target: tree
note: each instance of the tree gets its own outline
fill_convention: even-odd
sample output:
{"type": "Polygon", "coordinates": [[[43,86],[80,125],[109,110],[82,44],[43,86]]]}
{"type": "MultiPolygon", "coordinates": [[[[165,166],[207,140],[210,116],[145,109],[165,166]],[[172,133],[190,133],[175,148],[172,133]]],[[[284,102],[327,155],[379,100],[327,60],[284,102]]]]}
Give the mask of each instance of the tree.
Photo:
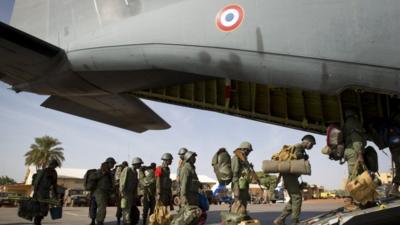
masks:
{"type": "Polygon", "coordinates": [[[17,183],[16,182],[14,179],[7,176],[0,176],[0,185],[13,184],[17,183]]]}
{"type": "Polygon", "coordinates": [[[61,143],[55,138],[48,136],[39,137],[35,138],[35,143],[30,146],[30,150],[25,154],[25,165],[35,165],[37,169],[44,168],[47,166],[50,160],[55,159],[61,166],[61,162],[65,160],[62,147],[58,147],[61,143]]]}

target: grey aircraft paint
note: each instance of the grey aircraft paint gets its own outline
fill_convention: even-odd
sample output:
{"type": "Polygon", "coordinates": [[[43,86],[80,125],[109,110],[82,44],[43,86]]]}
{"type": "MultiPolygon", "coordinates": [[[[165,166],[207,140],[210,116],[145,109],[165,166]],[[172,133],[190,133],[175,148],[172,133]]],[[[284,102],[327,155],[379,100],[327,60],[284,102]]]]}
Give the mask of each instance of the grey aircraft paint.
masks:
{"type": "MultiPolygon", "coordinates": [[[[51,1],[47,0],[16,0],[10,24],[16,28],[31,35],[27,35],[4,25],[4,49],[13,49],[14,55],[4,50],[0,54],[7,54],[2,63],[2,80],[12,85],[16,91],[28,91],[46,95],[60,96],[64,99],[54,98],[42,105],[86,117],[91,113],[110,107],[123,108],[108,104],[111,98],[120,104],[129,101],[125,93],[152,88],[157,88],[215,77],[286,87],[291,87],[324,93],[336,94],[345,89],[354,88],[389,94],[400,94],[399,76],[400,34],[400,1],[394,0],[377,1],[373,0],[256,0],[252,1],[242,0],[233,2],[226,0],[79,0],[51,1]],[[232,32],[226,32],[217,27],[217,20],[227,19],[227,24],[235,18],[233,13],[217,19],[220,11],[230,5],[237,5],[244,11],[238,14],[244,20],[232,32]],[[59,102],[71,101],[83,107],[74,112],[77,107],[63,109],[62,104],[55,104],[59,102]],[[89,108],[94,102],[101,102],[107,106],[89,108]],[[104,97],[110,95],[115,98],[104,97]]],[[[95,120],[122,127],[121,114],[113,114],[108,121],[109,111],[103,111],[104,116],[95,120]]],[[[160,129],[170,127],[155,114],[155,120],[164,124],[160,129]]],[[[132,109],[141,105],[132,100],[132,109]]]]}

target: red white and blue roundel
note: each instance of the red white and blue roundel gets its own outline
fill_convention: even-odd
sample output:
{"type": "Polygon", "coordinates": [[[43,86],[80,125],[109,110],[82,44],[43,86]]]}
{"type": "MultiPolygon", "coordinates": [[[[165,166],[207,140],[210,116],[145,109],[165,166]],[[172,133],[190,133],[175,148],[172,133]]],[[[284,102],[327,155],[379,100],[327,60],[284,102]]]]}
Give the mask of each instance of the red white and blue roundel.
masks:
{"type": "Polygon", "coordinates": [[[242,7],[238,5],[234,4],[232,5],[228,5],[219,11],[216,17],[216,26],[222,31],[228,32],[232,31],[236,29],[240,26],[243,21],[244,17],[244,11],[242,7]]]}

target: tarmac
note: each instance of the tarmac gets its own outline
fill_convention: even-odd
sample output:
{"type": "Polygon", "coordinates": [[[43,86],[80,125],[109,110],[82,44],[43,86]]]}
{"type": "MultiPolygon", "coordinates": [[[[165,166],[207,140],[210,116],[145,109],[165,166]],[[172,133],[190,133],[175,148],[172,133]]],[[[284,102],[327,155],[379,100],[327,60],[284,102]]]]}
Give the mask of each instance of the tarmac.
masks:
{"type": "MultiPolygon", "coordinates": [[[[88,207],[65,207],[63,210],[63,218],[58,220],[51,220],[49,216],[45,218],[42,224],[52,224],[75,225],[85,225],[90,223],[88,216],[88,207]]],[[[310,200],[304,201],[302,210],[301,219],[305,219],[342,206],[344,201],[340,199],[330,199],[328,200],[310,200]]],[[[272,221],[279,215],[285,204],[283,203],[270,204],[272,205],[265,204],[249,205],[248,208],[252,217],[259,220],[262,225],[272,225],[272,221]]],[[[17,216],[17,208],[0,208],[0,225],[27,225],[32,223],[17,216]]],[[[208,216],[206,224],[215,225],[220,224],[220,212],[223,211],[228,210],[229,206],[227,205],[211,205],[210,209],[207,213],[208,216]]],[[[107,207],[107,216],[105,221],[105,225],[112,225],[116,224],[116,219],[115,215],[116,209],[115,207],[107,207]]],[[[286,224],[292,224],[289,217],[286,224]]],[[[141,225],[141,221],[138,223],[141,225]]]]}

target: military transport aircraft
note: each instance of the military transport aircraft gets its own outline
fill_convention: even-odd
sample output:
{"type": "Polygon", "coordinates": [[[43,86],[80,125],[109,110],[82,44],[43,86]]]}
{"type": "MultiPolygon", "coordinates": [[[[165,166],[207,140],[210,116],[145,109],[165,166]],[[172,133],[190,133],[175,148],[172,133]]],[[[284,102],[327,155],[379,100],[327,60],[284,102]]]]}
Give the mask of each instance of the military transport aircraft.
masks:
{"type": "MultiPolygon", "coordinates": [[[[60,1],[38,0],[14,0],[8,24],[0,23],[0,79],[10,85],[15,92],[25,91],[50,96],[41,106],[137,132],[170,128],[169,124],[157,115],[138,98],[142,98],[233,115],[316,133],[324,133],[328,123],[343,123],[343,111],[350,108],[358,110],[365,125],[386,118],[399,111],[400,77],[400,1],[396,0],[234,0],[68,0],[60,1]]],[[[328,215],[306,222],[329,221],[328,215]]],[[[399,212],[398,202],[393,211],[399,212]]]]}
{"type": "Polygon", "coordinates": [[[49,96],[42,106],[137,132],[142,132],[151,129],[165,129],[171,126],[138,99],[143,98],[228,114],[323,134],[327,123],[343,121],[343,111],[350,106],[360,111],[363,122],[367,123],[374,118],[385,118],[398,109],[400,86],[400,46],[398,42],[400,38],[400,2],[396,0],[377,1],[373,0],[255,0],[251,1],[203,0],[72,0],[58,1],[36,0],[15,0],[9,24],[1,23],[0,28],[0,79],[11,85],[15,91],[26,91],[49,96]]]}

